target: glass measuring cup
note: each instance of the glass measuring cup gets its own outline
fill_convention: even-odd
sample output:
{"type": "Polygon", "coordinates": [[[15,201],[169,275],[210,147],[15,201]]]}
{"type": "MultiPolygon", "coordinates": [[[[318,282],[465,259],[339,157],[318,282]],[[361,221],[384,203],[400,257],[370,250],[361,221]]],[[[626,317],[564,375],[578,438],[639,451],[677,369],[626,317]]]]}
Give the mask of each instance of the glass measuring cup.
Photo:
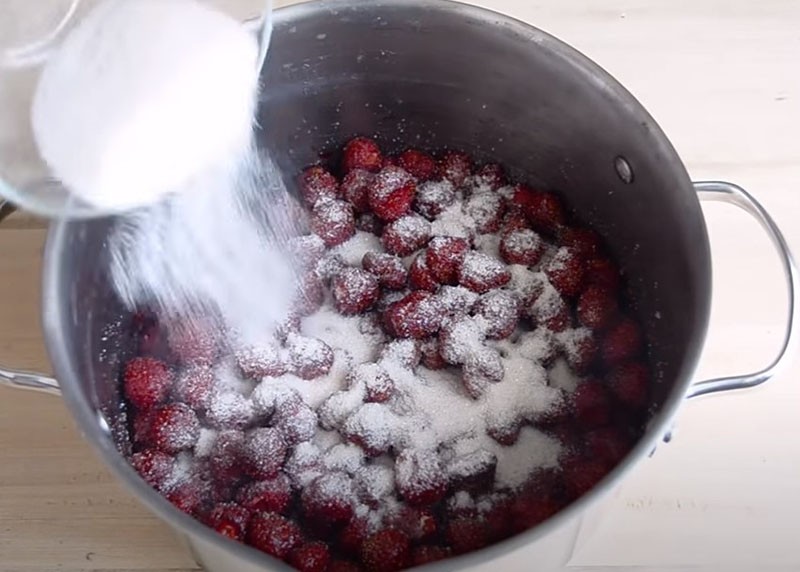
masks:
{"type": "MultiPolygon", "coordinates": [[[[39,76],[50,54],[54,52],[69,33],[93,7],[105,0],[5,0],[3,10],[5,15],[0,21],[0,197],[29,212],[53,218],[86,218],[115,214],[107,209],[100,209],[77,198],[54,176],[40,155],[35,142],[30,121],[30,111],[39,76]]],[[[211,0],[202,1],[244,22],[258,34],[261,47],[260,68],[271,33],[271,0],[211,0]]]]}

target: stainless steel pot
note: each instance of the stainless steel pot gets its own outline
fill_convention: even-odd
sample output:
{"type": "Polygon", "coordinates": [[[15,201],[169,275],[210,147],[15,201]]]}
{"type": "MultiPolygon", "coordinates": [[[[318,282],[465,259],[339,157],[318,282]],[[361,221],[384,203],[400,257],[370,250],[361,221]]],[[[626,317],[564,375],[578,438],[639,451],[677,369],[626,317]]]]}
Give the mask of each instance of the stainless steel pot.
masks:
{"type": "MultiPolygon", "coordinates": [[[[541,187],[561,190],[580,216],[602,231],[628,274],[658,374],[648,432],[622,464],[592,492],[539,527],[488,549],[432,566],[430,570],[461,569],[524,548],[540,570],[549,570],[562,564],[570,554],[580,522],[637,462],[652,452],[657,443],[668,436],[675,413],[687,397],[757,385],[771,378],[784,363],[796,338],[798,274],[785,241],[769,215],[748,193],[733,184],[714,182],[692,184],[680,160],[659,127],[635,99],[598,66],[558,40],[530,26],[489,11],[441,0],[325,0],[280,9],[275,15],[275,31],[264,78],[267,87],[261,107],[262,143],[274,151],[284,172],[292,174],[355,134],[379,134],[384,144],[399,149],[407,144],[432,148],[451,146],[508,166],[513,174],[541,187]],[[766,368],[753,374],[695,383],[693,377],[706,332],[711,292],[711,265],[706,228],[698,199],[722,200],[743,208],[761,223],[779,251],[787,279],[790,301],[786,337],[776,359],[766,368]]],[[[185,537],[200,563],[215,572],[287,569],[283,563],[223,538],[177,510],[144,483],[126,462],[116,370],[127,354],[123,337],[113,326],[123,309],[107,283],[105,246],[111,220],[57,223],[51,227],[45,254],[43,299],[46,342],[58,381],[31,374],[0,370],[4,382],[62,394],[88,441],[131,492],[185,537]]]]}

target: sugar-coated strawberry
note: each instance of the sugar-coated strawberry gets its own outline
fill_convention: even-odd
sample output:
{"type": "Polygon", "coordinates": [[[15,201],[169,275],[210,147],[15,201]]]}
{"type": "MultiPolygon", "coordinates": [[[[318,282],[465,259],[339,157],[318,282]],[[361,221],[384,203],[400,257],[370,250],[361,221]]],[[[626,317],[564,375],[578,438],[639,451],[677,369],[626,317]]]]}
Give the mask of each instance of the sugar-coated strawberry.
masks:
{"type": "Polygon", "coordinates": [[[506,185],[506,175],[503,167],[495,163],[488,163],[479,168],[474,177],[476,186],[482,190],[495,191],[506,185]]]}
{"type": "Polygon", "coordinates": [[[239,392],[231,390],[213,392],[205,413],[206,424],[217,429],[243,429],[253,420],[254,412],[252,402],[239,392]]]}
{"type": "Polygon", "coordinates": [[[483,253],[475,251],[471,251],[466,254],[462,263],[458,270],[458,283],[479,294],[485,293],[492,289],[502,287],[510,281],[511,277],[509,270],[503,263],[483,253]]]}
{"type": "Polygon", "coordinates": [[[553,234],[565,223],[566,217],[563,205],[558,197],[552,193],[535,191],[531,191],[526,197],[524,207],[524,211],[534,230],[543,232],[553,234]]]}
{"type": "Polygon", "coordinates": [[[346,174],[343,179],[340,187],[342,198],[351,203],[356,213],[367,213],[369,210],[368,190],[374,179],[374,174],[368,171],[361,169],[354,169],[346,174]]]}
{"type": "Polygon", "coordinates": [[[364,403],[348,416],[342,428],[342,434],[352,443],[358,446],[370,457],[376,457],[389,452],[394,442],[394,427],[393,416],[387,405],[376,403],[364,403]]]}
{"type": "Polygon", "coordinates": [[[347,315],[353,315],[362,313],[368,310],[377,302],[380,292],[380,286],[376,277],[365,270],[349,267],[344,269],[333,278],[331,290],[335,307],[340,314],[347,315]]]}
{"type": "Polygon", "coordinates": [[[240,372],[244,378],[259,381],[265,377],[278,377],[287,373],[289,366],[287,358],[281,350],[276,344],[265,343],[261,345],[238,349],[235,353],[235,358],[240,372]]]}
{"type": "Polygon", "coordinates": [[[235,503],[224,503],[216,506],[209,514],[206,519],[208,525],[222,535],[234,540],[240,541],[244,541],[247,525],[250,518],[250,511],[247,509],[235,503]]]}
{"type": "Polygon", "coordinates": [[[615,292],[620,288],[621,276],[619,269],[610,259],[601,257],[588,259],[585,263],[585,277],[587,284],[596,285],[605,289],[610,292],[615,292]]]}
{"type": "Polygon", "coordinates": [[[481,316],[487,323],[486,336],[490,339],[503,339],[512,335],[516,328],[520,315],[519,300],[510,292],[503,290],[493,290],[481,296],[472,308],[473,315],[481,316]]]}
{"type": "Polygon", "coordinates": [[[252,515],[247,527],[246,542],[255,548],[279,559],[285,560],[302,541],[302,534],[297,524],[278,514],[267,512],[257,512],[252,515]]]}
{"type": "Polygon", "coordinates": [[[419,290],[410,293],[400,300],[390,305],[383,314],[383,324],[386,332],[395,337],[419,339],[423,339],[433,335],[441,328],[442,315],[440,310],[437,306],[433,294],[419,290]]]}
{"type": "Polygon", "coordinates": [[[211,493],[208,484],[196,477],[190,477],[169,490],[166,495],[166,499],[177,508],[183,512],[192,516],[196,516],[206,502],[210,499],[211,493]]]}
{"type": "Polygon", "coordinates": [[[639,325],[633,320],[629,318],[623,318],[618,322],[607,330],[601,343],[601,354],[604,362],[607,366],[612,367],[636,357],[642,350],[644,346],[643,336],[639,325]]]}
{"type": "Polygon", "coordinates": [[[362,572],[362,568],[356,563],[344,560],[333,560],[328,567],[327,572],[362,572]]]}
{"type": "Polygon", "coordinates": [[[501,233],[503,234],[520,230],[530,230],[530,226],[524,213],[520,210],[516,208],[510,208],[505,215],[501,225],[501,233]]]}
{"type": "Polygon", "coordinates": [[[416,340],[410,339],[397,339],[391,341],[383,347],[379,355],[379,362],[390,361],[412,370],[419,364],[421,357],[420,343],[416,340]]]}
{"type": "Polygon", "coordinates": [[[209,366],[202,365],[188,367],[181,371],[175,383],[173,392],[176,400],[186,403],[189,407],[198,411],[204,410],[208,407],[215,385],[215,379],[213,371],[209,366]]]}
{"type": "Polygon", "coordinates": [[[632,361],[621,365],[613,369],[608,376],[608,384],[611,391],[616,398],[625,405],[632,408],[641,408],[646,404],[650,382],[650,374],[648,369],[643,363],[636,361],[632,361]]]}
{"type": "Polygon", "coordinates": [[[259,480],[265,480],[275,478],[283,466],[287,452],[287,445],[280,431],[272,427],[252,429],[246,436],[243,448],[243,457],[248,474],[253,478],[259,480]]]}
{"type": "Polygon", "coordinates": [[[458,518],[451,521],[447,524],[446,537],[448,542],[452,550],[455,554],[462,554],[480,549],[486,546],[488,542],[488,537],[484,523],[477,519],[458,518]]]}
{"type": "Polygon", "coordinates": [[[412,289],[431,292],[435,292],[439,287],[439,283],[434,277],[430,270],[427,260],[427,251],[418,254],[412,263],[409,269],[409,284],[412,289]]]}
{"type": "Polygon", "coordinates": [[[331,348],[321,340],[294,334],[287,336],[286,342],[290,361],[294,374],[303,379],[310,380],[326,375],[332,367],[334,359],[334,354],[331,348]]]}
{"type": "Polygon", "coordinates": [[[576,252],[564,247],[558,249],[554,255],[547,264],[544,270],[550,282],[556,290],[564,296],[571,298],[577,296],[581,291],[584,279],[585,269],[583,260],[576,252]]]}
{"type": "Polygon", "coordinates": [[[331,558],[329,549],[325,543],[317,541],[307,542],[297,547],[291,555],[289,562],[294,568],[301,572],[326,572],[331,558]]]}
{"type": "Polygon", "coordinates": [[[614,466],[625,457],[630,450],[632,444],[630,438],[618,429],[614,427],[604,427],[588,432],[585,436],[586,455],[592,458],[603,460],[610,468],[614,466]]]}
{"type": "Polygon", "coordinates": [[[278,513],[285,513],[289,507],[292,493],[290,480],[285,474],[279,473],[275,478],[250,483],[240,489],[237,494],[237,502],[242,506],[251,511],[262,511],[278,513]]]}
{"type": "Polygon", "coordinates": [[[355,234],[355,219],[352,206],[347,202],[339,200],[322,200],[317,202],[312,211],[310,221],[311,228],[325,243],[329,248],[341,244],[355,234]]]}
{"type": "Polygon", "coordinates": [[[389,528],[377,532],[372,535],[364,542],[361,552],[361,560],[367,572],[396,572],[407,567],[410,560],[410,542],[406,535],[401,531],[389,528]]]}
{"type": "Polygon", "coordinates": [[[175,468],[175,459],[174,457],[156,449],[145,449],[130,456],[130,462],[132,466],[143,479],[154,488],[163,492],[175,468]]]}
{"type": "Polygon", "coordinates": [[[392,290],[398,290],[403,289],[406,285],[408,273],[401,259],[397,256],[374,252],[366,252],[362,259],[362,264],[363,268],[375,276],[382,287],[392,290]]]}
{"type": "Polygon", "coordinates": [[[611,419],[611,404],[609,398],[607,389],[598,381],[594,379],[590,379],[581,383],[572,394],[571,399],[576,420],[583,426],[588,428],[597,427],[601,427],[608,424],[611,419]]]}
{"type": "Polygon", "coordinates": [[[213,365],[220,351],[220,341],[217,329],[211,320],[205,320],[195,319],[190,322],[172,323],[168,328],[168,337],[169,347],[180,362],[185,365],[213,365]]]}
{"type": "Polygon", "coordinates": [[[353,503],[355,496],[352,478],[343,472],[332,471],[320,476],[307,485],[302,492],[301,501],[303,512],[306,518],[314,520],[318,522],[336,525],[348,523],[352,519],[354,512],[353,503]]]}
{"type": "Polygon", "coordinates": [[[430,240],[425,255],[427,266],[434,279],[441,284],[458,284],[458,271],[469,249],[469,242],[463,238],[444,236],[437,236],[430,240]]]}
{"type": "Polygon", "coordinates": [[[516,443],[519,437],[521,429],[521,424],[517,422],[510,423],[488,424],[486,431],[489,436],[501,445],[510,446],[516,443]]]}
{"type": "Polygon", "coordinates": [[[421,363],[427,368],[433,370],[438,370],[447,367],[447,363],[442,356],[440,350],[438,339],[432,338],[424,341],[421,345],[421,363]]]}
{"type": "Polygon", "coordinates": [[[295,298],[292,307],[292,313],[302,317],[311,315],[317,311],[323,304],[325,295],[325,291],[322,282],[316,273],[308,273],[301,278],[296,286],[295,298]]]}
{"type": "Polygon", "coordinates": [[[389,400],[393,395],[395,391],[394,383],[384,369],[378,364],[361,364],[354,369],[348,376],[348,382],[350,387],[357,386],[363,386],[365,393],[364,401],[374,403],[383,403],[389,400]]]}
{"type": "Polygon", "coordinates": [[[418,185],[414,205],[414,209],[420,214],[431,220],[435,218],[447,208],[452,205],[456,198],[456,190],[452,183],[447,178],[439,181],[427,181],[418,185]]]}
{"type": "Polygon", "coordinates": [[[360,555],[363,544],[370,534],[370,527],[368,522],[364,519],[358,518],[354,518],[341,530],[338,536],[337,548],[343,552],[346,556],[357,557],[360,555]]]}
{"type": "Polygon", "coordinates": [[[476,230],[479,234],[495,233],[500,229],[505,208],[505,203],[503,197],[496,193],[487,191],[475,193],[466,200],[463,207],[465,214],[471,218],[474,222],[476,230]]]}
{"type": "Polygon", "coordinates": [[[152,411],[149,417],[150,425],[148,442],[165,453],[174,454],[193,448],[199,438],[200,428],[200,423],[194,411],[188,406],[182,403],[173,403],[160,406],[152,411]]]}
{"type": "Polygon", "coordinates": [[[163,362],[154,358],[136,357],[126,363],[123,373],[123,387],[125,396],[134,407],[143,410],[149,409],[165,401],[170,392],[173,381],[173,375],[169,367],[163,362]]]}
{"type": "Polygon", "coordinates": [[[334,199],[338,198],[339,192],[339,186],[338,182],[334,176],[324,168],[320,166],[313,166],[306,169],[302,174],[300,178],[300,188],[301,194],[307,206],[312,207],[321,199],[334,199]]]}
{"type": "Polygon", "coordinates": [[[562,337],[560,341],[561,348],[569,364],[576,373],[583,374],[589,371],[594,366],[597,359],[598,351],[598,341],[593,331],[586,328],[578,328],[571,331],[571,335],[562,337]]]}
{"type": "Polygon", "coordinates": [[[505,233],[500,242],[499,251],[502,258],[507,264],[516,264],[528,266],[532,266],[537,265],[545,250],[545,245],[540,236],[532,230],[527,228],[521,228],[516,230],[511,230],[505,233]]]}
{"type": "Polygon", "coordinates": [[[411,565],[415,567],[447,559],[451,556],[451,552],[449,548],[437,545],[421,545],[413,548],[411,555],[411,565]]]}
{"type": "Polygon", "coordinates": [[[401,506],[388,520],[389,527],[398,529],[405,533],[412,542],[426,542],[432,540],[438,536],[439,528],[437,518],[432,509],[408,506],[401,506]]]}
{"type": "Polygon", "coordinates": [[[497,462],[497,455],[485,449],[479,449],[470,453],[459,455],[447,463],[446,470],[454,489],[468,491],[474,494],[478,494],[491,491],[494,485],[497,462]]]}
{"type": "Polygon", "coordinates": [[[469,156],[463,152],[451,151],[444,154],[440,161],[440,171],[444,178],[448,179],[457,187],[461,186],[471,174],[472,170],[472,162],[469,156]]]}
{"type": "Polygon", "coordinates": [[[602,480],[609,471],[610,467],[606,461],[592,458],[574,456],[563,461],[562,464],[562,472],[566,493],[570,499],[575,499],[590,491],[597,484],[602,480]]]}
{"type": "Polygon", "coordinates": [[[409,149],[402,153],[398,158],[398,165],[410,173],[421,182],[432,179],[437,175],[438,167],[436,162],[431,156],[424,152],[414,149],[409,149]]]}
{"type": "Polygon", "coordinates": [[[603,239],[598,233],[591,229],[584,227],[563,227],[559,233],[559,240],[560,244],[573,250],[586,259],[594,258],[600,256],[604,250],[603,239]]]}
{"type": "Polygon", "coordinates": [[[416,184],[412,176],[406,171],[399,167],[388,167],[383,169],[377,174],[369,187],[368,195],[369,205],[373,212],[382,220],[386,222],[391,222],[400,218],[408,212],[414,199],[416,191],[416,184]]]}
{"type": "Polygon", "coordinates": [[[317,264],[324,255],[326,251],[326,247],[324,241],[318,236],[313,233],[288,239],[287,249],[291,259],[298,268],[307,271],[313,270],[317,264]]]}
{"type": "Polygon", "coordinates": [[[212,478],[217,485],[234,484],[244,479],[244,435],[241,431],[233,430],[227,430],[219,433],[209,455],[209,467],[212,478]]]}
{"type": "Polygon", "coordinates": [[[431,233],[431,223],[422,216],[412,213],[404,216],[386,225],[381,236],[381,240],[388,253],[400,256],[407,256],[424,247],[430,239],[431,233]]]}
{"type": "Polygon", "coordinates": [[[590,328],[601,330],[609,326],[613,321],[618,311],[618,303],[615,293],[601,286],[595,285],[589,285],[579,296],[576,308],[576,315],[580,323],[590,328]]]}
{"type": "Polygon", "coordinates": [[[395,462],[396,478],[398,490],[407,503],[414,506],[431,506],[443,498],[447,490],[448,480],[439,457],[434,451],[419,449],[404,449],[397,457],[395,462]]]}
{"type": "Polygon", "coordinates": [[[377,143],[373,140],[366,137],[356,137],[348,142],[343,149],[342,166],[343,173],[348,173],[355,169],[362,169],[368,171],[375,172],[379,170],[383,163],[383,159],[381,151],[377,143]]]}

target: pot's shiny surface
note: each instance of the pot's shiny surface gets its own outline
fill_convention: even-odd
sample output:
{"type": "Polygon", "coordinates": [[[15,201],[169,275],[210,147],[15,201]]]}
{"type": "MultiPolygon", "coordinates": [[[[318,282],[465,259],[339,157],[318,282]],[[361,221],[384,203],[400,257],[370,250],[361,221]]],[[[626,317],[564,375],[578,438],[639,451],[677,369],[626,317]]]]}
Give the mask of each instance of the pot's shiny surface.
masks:
{"type": "MultiPolygon", "coordinates": [[[[355,134],[379,134],[386,145],[461,148],[478,157],[498,161],[536,186],[562,191],[579,214],[605,234],[630,277],[638,313],[645,324],[658,377],[649,431],[626,461],[591,493],[540,527],[478,553],[441,563],[436,569],[458,569],[535,541],[556,561],[567,557],[575,534],[562,532],[598,497],[606,493],[628,468],[649,452],[662,435],[688,389],[704,337],[710,302],[710,267],[708,241],[698,199],[681,162],[655,122],[627,92],[597,66],[557,40],[529,26],[483,10],[449,2],[400,0],[363,2],[339,0],[309,3],[279,10],[264,80],[267,86],[259,120],[264,129],[263,141],[290,175],[355,134]]],[[[117,366],[127,353],[124,344],[106,342],[120,338],[106,325],[115,322],[122,309],[107,284],[104,247],[109,221],[61,223],[52,229],[46,253],[44,299],[47,346],[65,397],[87,438],[130,489],[165,520],[188,536],[195,549],[215,571],[285,569],[283,565],[253,550],[231,543],[173,508],[134,473],[118,450],[127,446],[117,386],[117,366]]]]}

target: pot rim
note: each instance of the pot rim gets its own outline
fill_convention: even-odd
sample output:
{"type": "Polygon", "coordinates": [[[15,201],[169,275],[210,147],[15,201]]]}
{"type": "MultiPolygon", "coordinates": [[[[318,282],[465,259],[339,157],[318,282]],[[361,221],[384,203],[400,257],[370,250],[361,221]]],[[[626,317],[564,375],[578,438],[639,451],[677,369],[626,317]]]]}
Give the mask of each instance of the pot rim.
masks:
{"type": "MultiPolygon", "coordinates": [[[[46,348],[63,392],[63,398],[83,435],[115,475],[135,497],[172,528],[223,550],[232,552],[252,565],[266,569],[293,570],[282,562],[255,549],[224,537],[194,518],[178,510],[138,475],[119,451],[113,441],[101,412],[93,408],[79,389],[76,370],[61,341],[65,316],[60,310],[58,293],[63,291],[60,281],[62,259],[60,255],[69,221],[56,221],[49,227],[44,252],[42,303],[42,318],[46,348]]],[[[569,45],[528,23],[491,10],[453,0],[375,0],[362,4],[349,0],[315,0],[274,10],[274,26],[277,30],[305,17],[327,12],[337,15],[344,11],[378,10],[395,7],[444,12],[466,21],[477,21],[486,26],[499,27],[530,41],[539,49],[548,50],[570,66],[595,88],[609,93],[630,113],[649,129],[659,151],[679,178],[684,179],[686,188],[691,188],[691,181],[679,156],[659,126],[634,96],[600,66],[569,45]]],[[[702,344],[688,350],[684,378],[678,381],[657,415],[650,420],[645,434],[631,452],[589,492],[540,525],[478,551],[454,557],[426,566],[426,570],[445,570],[486,563],[542,538],[581,514],[587,506],[610,492],[639,460],[651,454],[667,432],[688,391],[699,360],[702,344]]],[[[706,260],[710,259],[710,247],[703,217],[704,243],[698,246],[706,251],[706,260]]],[[[709,314],[708,306],[702,320],[701,340],[706,338],[709,314]]],[[[710,280],[706,298],[710,300],[710,280]]],[[[696,209],[702,208],[696,198],[696,209]]],[[[710,263],[706,271],[711,276],[710,263]]]]}

